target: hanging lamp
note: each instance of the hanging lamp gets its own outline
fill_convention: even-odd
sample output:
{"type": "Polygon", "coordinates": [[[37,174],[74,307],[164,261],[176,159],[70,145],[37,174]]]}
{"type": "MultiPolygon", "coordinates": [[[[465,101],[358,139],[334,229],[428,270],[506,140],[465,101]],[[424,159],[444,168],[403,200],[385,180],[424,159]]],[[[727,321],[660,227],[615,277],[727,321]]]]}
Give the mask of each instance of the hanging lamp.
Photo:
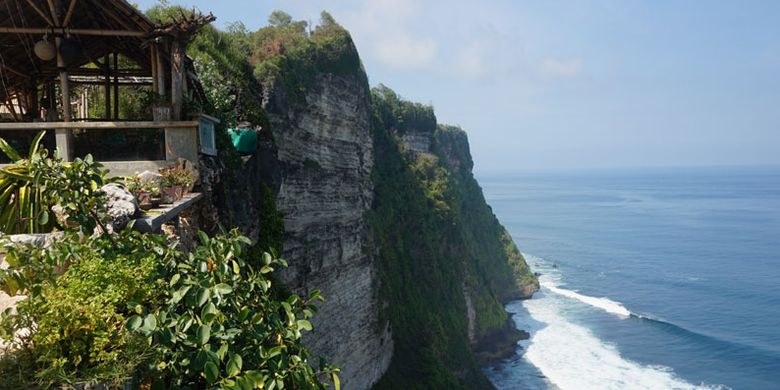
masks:
{"type": "Polygon", "coordinates": [[[83,59],[83,55],[82,48],[80,42],[76,39],[69,36],[62,39],[59,46],[60,53],[66,66],[72,66],[76,64],[83,59]]]}
{"type": "Polygon", "coordinates": [[[56,58],[56,49],[55,45],[48,40],[48,36],[44,34],[43,38],[34,45],[34,52],[36,56],[40,59],[44,61],[50,61],[56,58]]]}

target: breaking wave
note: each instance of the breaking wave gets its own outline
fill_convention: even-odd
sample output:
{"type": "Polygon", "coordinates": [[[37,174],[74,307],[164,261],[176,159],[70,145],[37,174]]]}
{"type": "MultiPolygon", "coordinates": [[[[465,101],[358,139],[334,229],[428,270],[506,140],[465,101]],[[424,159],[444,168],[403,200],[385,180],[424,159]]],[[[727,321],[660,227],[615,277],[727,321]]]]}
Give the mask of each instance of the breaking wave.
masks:
{"type": "Polygon", "coordinates": [[[590,329],[567,318],[565,307],[572,304],[566,299],[572,299],[621,318],[637,318],[657,321],[645,316],[634,314],[620,303],[605,297],[592,297],[559,287],[561,276],[558,270],[541,259],[526,255],[545,274],[540,277],[542,292],[533,299],[511,303],[507,308],[512,313],[527,312],[531,317],[523,319],[521,315],[514,316],[517,328],[531,330],[531,338],[522,344],[525,349],[523,358],[537,368],[551,384],[563,390],[574,389],[724,389],[723,386],[696,385],[677,377],[670,367],[642,364],[623,357],[617,347],[598,338],[590,329]]]}

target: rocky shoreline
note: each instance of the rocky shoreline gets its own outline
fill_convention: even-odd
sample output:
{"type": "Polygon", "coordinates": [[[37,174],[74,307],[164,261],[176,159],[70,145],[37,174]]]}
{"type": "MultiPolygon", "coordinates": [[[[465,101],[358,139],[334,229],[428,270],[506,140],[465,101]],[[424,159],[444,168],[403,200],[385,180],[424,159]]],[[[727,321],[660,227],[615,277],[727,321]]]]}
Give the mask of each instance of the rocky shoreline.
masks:
{"type": "Polygon", "coordinates": [[[496,364],[512,356],[519,348],[518,341],[527,340],[531,335],[526,331],[516,329],[511,317],[503,327],[487,334],[479,339],[474,348],[474,354],[480,367],[488,367],[496,364]]]}
{"type": "MultiPolygon", "coordinates": [[[[520,347],[518,341],[530,339],[530,335],[527,331],[517,329],[512,319],[511,314],[503,327],[495,330],[479,338],[473,347],[473,351],[479,365],[484,368],[492,366],[512,356],[520,347]]],[[[520,286],[510,298],[509,301],[531,299],[534,293],[538,291],[540,287],[537,280],[536,283],[520,286]]],[[[504,301],[504,306],[508,303],[504,301]]]]}

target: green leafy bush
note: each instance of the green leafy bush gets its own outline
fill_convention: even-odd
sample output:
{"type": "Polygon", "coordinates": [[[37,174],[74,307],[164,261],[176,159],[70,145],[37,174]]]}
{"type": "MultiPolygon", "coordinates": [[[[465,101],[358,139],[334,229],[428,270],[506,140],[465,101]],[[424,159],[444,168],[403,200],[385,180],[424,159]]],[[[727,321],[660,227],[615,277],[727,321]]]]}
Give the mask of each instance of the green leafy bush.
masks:
{"type": "Polygon", "coordinates": [[[391,89],[382,84],[380,84],[371,90],[372,107],[375,120],[382,129],[396,131],[402,134],[409,132],[417,132],[433,134],[437,127],[437,120],[432,106],[405,100],[399,96],[391,89]]]}
{"type": "Polygon", "coordinates": [[[165,387],[215,387],[231,389],[263,388],[270,389],[287,387],[317,389],[326,387],[322,381],[330,375],[337,384],[336,369],[325,365],[316,370],[308,363],[308,351],[300,344],[301,332],[313,330],[309,320],[316,309],[311,303],[322,298],[314,291],[306,300],[293,295],[283,300],[276,300],[272,295],[272,282],[268,275],[278,266],[286,266],[285,262],[266,253],[254,264],[246,259],[243,247],[251,243],[234,229],[228,235],[209,238],[204,233],[200,234],[201,245],[192,253],[167,264],[170,277],[164,304],[129,318],[127,328],[152,340],[157,356],[150,377],[159,378],[156,383],[165,387]]]}
{"type": "Polygon", "coordinates": [[[0,375],[16,388],[27,388],[34,385],[46,387],[99,381],[117,384],[134,377],[140,382],[163,388],[283,388],[322,389],[331,381],[338,387],[337,369],[321,362],[316,370],[309,361],[309,353],[300,341],[302,332],[313,330],[309,318],[317,311],[313,303],[322,299],[316,290],[306,300],[293,295],[280,297],[269,276],[275,267],[286,266],[285,262],[266,253],[259,258],[249,258],[244,248],[250,241],[235,230],[226,235],[210,238],[201,232],[201,243],[193,253],[183,254],[161,236],[138,233],[128,229],[112,239],[105,235],[83,238],[74,232],[68,232],[45,250],[17,244],[6,244],[8,269],[0,271],[0,285],[8,294],[23,293],[29,296],[19,303],[16,312],[8,311],[0,317],[0,336],[15,347],[0,363],[0,375]]]}
{"type": "Polygon", "coordinates": [[[46,132],[40,132],[32,143],[28,158],[21,158],[4,140],[0,139],[0,148],[11,158],[16,161],[15,165],[0,169],[0,231],[8,233],[42,233],[49,232],[56,227],[64,229],[70,225],[79,226],[86,234],[91,234],[95,228],[104,224],[106,218],[105,209],[105,200],[101,188],[106,182],[107,171],[89,155],[76,159],[72,162],[63,162],[60,157],[48,157],[48,151],[39,147],[39,142],[46,132]],[[61,221],[54,220],[52,207],[56,205],[60,207],[61,221]]]}
{"type": "Polygon", "coordinates": [[[43,250],[26,245],[5,245],[6,258],[9,268],[0,272],[0,285],[8,294],[23,293],[28,297],[19,303],[16,312],[10,310],[2,315],[0,323],[1,335],[8,341],[16,344],[17,358],[15,365],[29,365],[33,370],[15,378],[21,383],[51,386],[96,380],[120,382],[131,376],[135,370],[136,360],[151,357],[150,350],[143,339],[123,330],[126,319],[137,305],[154,301],[160,286],[158,269],[161,259],[159,253],[166,253],[167,243],[159,236],[145,235],[127,230],[114,240],[106,236],[83,237],[74,232],[69,232],[55,241],[49,249],[43,250]],[[29,335],[21,338],[12,337],[22,329],[29,329],[29,335]]]}
{"type": "Polygon", "coordinates": [[[106,212],[106,199],[101,188],[108,182],[107,176],[108,172],[99,162],[94,161],[90,154],[82,158],[77,158],[71,162],[64,162],[59,158],[42,158],[33,160],[34,185],[45,194],[45,201],[48,205],[59,206],[60,210],[59,222],[61,228],[78,227],[84,234],[92,234],[98,226],[103,233],[107,231],[105,224],[109,218],[106,212]]]}
{"type": "Polygon", "coordinates": [[[12,348],[0,358],[0,388],[36,388],[102,382],[117,384],[133,379],[166,388],[284,388],[321,389],[331,381],[338,387],[338,370],[322,362],[315,368],[309,361],[309,353],[301,343],[301,331],[311,331],[309,319],[317,309],[312,303],[322,298],[316,291],[305,299],[285,293],[271,281],[270,272],[286,263],[267,253],[257,256],[246,250],[249,240],[236,232],[212,238],[200,233],[201,244],[191,253],[180,253],[176,244],[159,235],[142,234],[126,228],[117,235],[108,234],[106,229],[93,230],[106,222],[104,194],[98,190],[106,173],[89,158],[68,163],[42,157],[31,164],[42,180],[36,181],[67,214],[64,230],[47,249],[3,241],[7,269],[0,270],[0,288],[10,295],[23,294],[28,296],[14,309],[0,314],[0,338],[12,348]]]}

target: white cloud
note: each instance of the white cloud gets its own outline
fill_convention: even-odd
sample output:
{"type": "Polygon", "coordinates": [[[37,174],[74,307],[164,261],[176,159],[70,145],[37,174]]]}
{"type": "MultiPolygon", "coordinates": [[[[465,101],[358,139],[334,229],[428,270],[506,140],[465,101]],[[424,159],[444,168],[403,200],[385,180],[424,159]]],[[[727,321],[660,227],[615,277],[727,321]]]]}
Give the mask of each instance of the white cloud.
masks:
{"type": "Polygon", "coordinates": [[[437,47],[435,42],[431,39],[416,39],[406,34],[399,33],[386,38],[374,45],[373,51],[377,58],[380,62],[395,69],[410,70],[424,69],[433,64],[436,56],[437,47]]]}
{"type": "Polygon", "coordinates": [[[390,68],[400,70],[419,70],[432,67],[436,61],[438,45],[434,39],[416,26],[424,25],[423,13],[418,2],[411,0],[370,0],[362,3],[360,7],[346,15],[345,22],[358,44],[359,49],[379,63],[390,68]]]}
{"type": "Polygon", "coordinates": [[[488,71],[485,59],[488,54],[485,46],[477,43],[473,43],[463,47],[462,46],[454,59],[454,69],[459,76],[471,78],[480,78],[485,76],[488,71]]]}
{"type": "Polygon", "coordinates": [[[582,72],[583,66],[583,60],[579,58],[564,59],[558,58],[547,58],[542,61],[539,70],[541,75],[550,78],[572,78],[577,76],[582,72]]]}

